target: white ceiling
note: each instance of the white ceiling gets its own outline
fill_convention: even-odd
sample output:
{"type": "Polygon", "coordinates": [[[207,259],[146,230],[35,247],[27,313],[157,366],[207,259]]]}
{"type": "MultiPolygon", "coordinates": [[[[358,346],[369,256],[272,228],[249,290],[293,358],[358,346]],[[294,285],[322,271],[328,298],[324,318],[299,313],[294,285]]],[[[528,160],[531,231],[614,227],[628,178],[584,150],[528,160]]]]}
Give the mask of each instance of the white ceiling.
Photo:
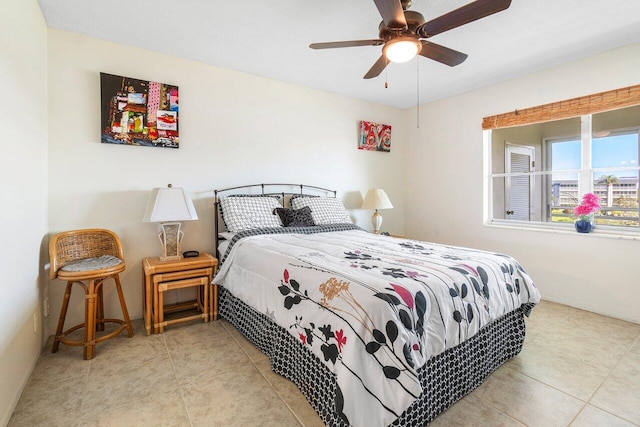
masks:
{"type": "MultiPolygon", "coordinates": [[[[468,54],[468,60],[454,68],[420,57],[404,64],[391,64],[378,78],[367,80],[361,79],[381,54],[381,47],[360,47],[312,51],[308,46],[311,42],[319,42],[377,38],[380,16],[372,0],[247,0],[243,2],[210,0],[38,0],[48,26],[223,67],[400,108],[413,107],[417,101],[417,69],[419,73],[420,102],[430,101],[632,43],[640,41],[640,0],[513,0],[510,9],[433,37],[431,41],[468,54]]],[[[414,0],[411,9],[422,13],[427,21],[465,4],[471,0],[414,0]]]]}

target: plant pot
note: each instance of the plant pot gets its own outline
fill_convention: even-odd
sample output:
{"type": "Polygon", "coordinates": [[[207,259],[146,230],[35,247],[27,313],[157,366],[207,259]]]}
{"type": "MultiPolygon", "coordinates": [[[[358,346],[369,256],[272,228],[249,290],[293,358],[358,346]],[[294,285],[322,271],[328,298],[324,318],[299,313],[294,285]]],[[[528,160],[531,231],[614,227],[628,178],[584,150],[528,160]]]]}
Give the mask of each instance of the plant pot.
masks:
{"type": "Polygon", "coordinates": [[[583,220],[578,220],[573,224],[575,224],[575,228],[578,233],[587,233],[591,232],[593,228],[593,224],[591,221],[583,220]]]}

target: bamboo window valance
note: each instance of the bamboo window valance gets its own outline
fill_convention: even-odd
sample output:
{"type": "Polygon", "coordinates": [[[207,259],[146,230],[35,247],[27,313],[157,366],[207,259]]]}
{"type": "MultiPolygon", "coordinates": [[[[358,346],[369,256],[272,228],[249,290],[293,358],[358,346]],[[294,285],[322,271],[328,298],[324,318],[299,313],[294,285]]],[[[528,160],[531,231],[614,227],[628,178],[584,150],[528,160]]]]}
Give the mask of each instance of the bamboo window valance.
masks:
{"type": "Polygon", "coordinates": [[[640,105],[640,85],[628,87],[566,100],[547,104],[483,118],[482,128],[485,130],[524,125],[562,119],[638,105],[640,105]]]}

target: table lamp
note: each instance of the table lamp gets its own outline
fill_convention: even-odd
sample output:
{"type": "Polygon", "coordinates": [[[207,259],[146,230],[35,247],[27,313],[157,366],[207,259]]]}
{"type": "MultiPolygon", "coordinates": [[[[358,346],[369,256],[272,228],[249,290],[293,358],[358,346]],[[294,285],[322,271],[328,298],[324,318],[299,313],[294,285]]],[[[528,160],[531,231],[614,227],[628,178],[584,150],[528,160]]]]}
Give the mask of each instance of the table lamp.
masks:
{"type": "Polygon", "coordinates": [[[374,209],[375,211],[372,217],[372,224],[374,229],[374,233],[379,234],[383,220],[382,215],[377,211],[380,209],[391,209],[393,206],[384,190],[380,189],[370,189],[366,194],[361,209],[374,209]]]}
{"type": "Polygon", "coordinates": [[[182,188],[173,188],[170,183],[167,188],[154,188],[150,199],[147,205],[144,217],[142,222],[161,222],[162,231],[158,234],[162,247],[162,252],[161,261],[178,260],[183,258],[180,249],[183,233],[180,229],[181,225],[181,221],[199,219],[192,201],[182,188]]]}

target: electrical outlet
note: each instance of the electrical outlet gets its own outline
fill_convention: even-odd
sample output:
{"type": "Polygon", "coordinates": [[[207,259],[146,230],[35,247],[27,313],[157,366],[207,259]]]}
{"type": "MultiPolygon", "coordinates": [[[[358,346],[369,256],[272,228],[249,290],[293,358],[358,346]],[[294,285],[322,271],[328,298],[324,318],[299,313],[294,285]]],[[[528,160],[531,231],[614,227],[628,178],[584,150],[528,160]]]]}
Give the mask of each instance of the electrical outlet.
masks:
{"type": "Polygon", "coordinates": [[[33,329],[34,333],[37,333],[38,327],[38,313],[34,312],[33,315],[33,329]]]}

